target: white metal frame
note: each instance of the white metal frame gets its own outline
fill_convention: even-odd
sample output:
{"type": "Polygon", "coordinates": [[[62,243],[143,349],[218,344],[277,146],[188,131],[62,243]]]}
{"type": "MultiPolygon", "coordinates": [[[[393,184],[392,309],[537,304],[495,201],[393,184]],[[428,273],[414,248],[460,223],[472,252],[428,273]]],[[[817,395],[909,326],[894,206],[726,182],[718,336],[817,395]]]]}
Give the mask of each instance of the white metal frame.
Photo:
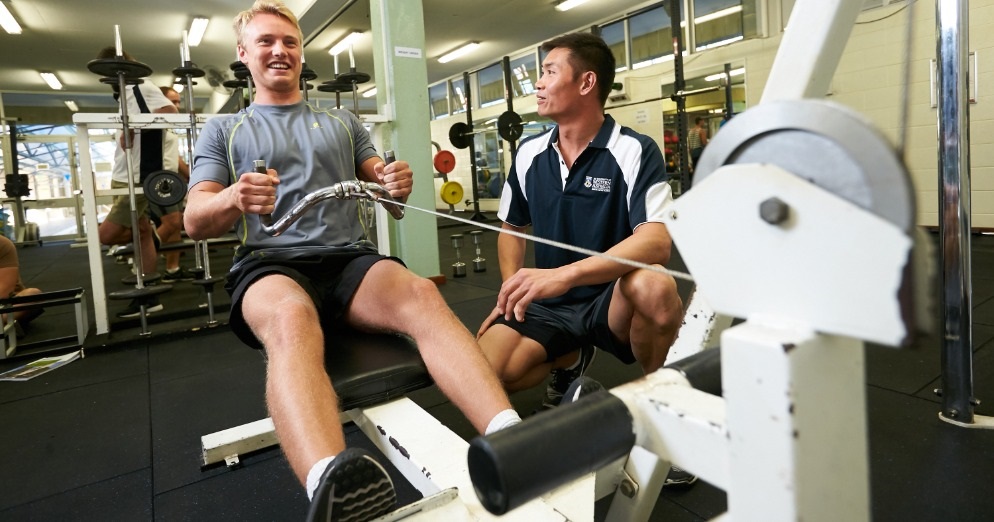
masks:
{"type": "MultiPolygon", "coordinates": [[[[79,149],[80,172],[79,176],[80,186],[83,196],[83,208],[94,308],[95,330],[97,335],[109,333],[109,323],[101,246],[98,235],[97,208],[97,197],[127,194],[127,189],[106,190],[96,191],[90,148],[89,129],[93,128],[112,129],[122,129],[122,120],[120,114],[110,113],[75,113],[72,118],[77,128],[77,142],[79,149]]],[[[186,114],[135,114],[128,117],[130,127],[134,129],[157,129],[190,128],[190,116],[186,114]]],[[[214,114],[201,114],[196,116],[198,128],[202,127],[214,114]]],[[[136,194],[141,194],[141,185],[135,187],[136,194]]]]}

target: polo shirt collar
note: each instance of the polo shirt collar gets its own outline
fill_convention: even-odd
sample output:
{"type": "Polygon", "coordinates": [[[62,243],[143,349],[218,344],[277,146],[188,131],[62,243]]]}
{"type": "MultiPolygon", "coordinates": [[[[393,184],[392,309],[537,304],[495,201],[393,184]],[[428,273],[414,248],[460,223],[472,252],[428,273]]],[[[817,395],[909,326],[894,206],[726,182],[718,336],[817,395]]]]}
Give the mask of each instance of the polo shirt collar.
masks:
{"type": "MultiPolygon", "coordinates": [[[[616,122],[610,114],[605,114],[605,119],[595,138],[590,142],[589,146],[599,148],[609,148],[610,143],[614,133],[616,122]]],[[[559,138],[559,127],[557,124],[553,129],[549,142],[550,147],[557,143],[559,138]]]]}

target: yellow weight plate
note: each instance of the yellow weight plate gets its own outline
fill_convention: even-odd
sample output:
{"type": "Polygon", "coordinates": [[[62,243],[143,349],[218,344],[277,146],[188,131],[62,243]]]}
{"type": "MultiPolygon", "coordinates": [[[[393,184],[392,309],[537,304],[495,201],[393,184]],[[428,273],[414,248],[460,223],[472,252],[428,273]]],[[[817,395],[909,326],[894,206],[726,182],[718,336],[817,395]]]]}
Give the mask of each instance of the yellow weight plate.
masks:
{"type": "Polygon", "coordinates": [[[454,205],[459,203],[462,201],[464,193],[462,186],[457,181],[448,181],[442,184],[440,192],[440,196],[443,202],[450,205],[454,205]]]}

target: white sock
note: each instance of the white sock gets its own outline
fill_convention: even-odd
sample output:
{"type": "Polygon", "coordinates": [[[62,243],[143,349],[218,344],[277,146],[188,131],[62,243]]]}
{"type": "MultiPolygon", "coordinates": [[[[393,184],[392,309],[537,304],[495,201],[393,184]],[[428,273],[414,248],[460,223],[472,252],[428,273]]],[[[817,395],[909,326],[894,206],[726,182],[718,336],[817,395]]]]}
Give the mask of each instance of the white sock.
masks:
{"type": "Polygon", "coordinates": [[[488,435],[500,430],[510,427],[521,422],[521,418],[515,410],[511,409],[506,409],[495,415],[488,425],[484,434],[488,435]]]}
{"type": "Polygon", "coordinates": [[[334,460],[335,456],[329,456],[320,460],[312,466],[307,476],[306,483],[306,487],[308,498],[312,500],[317,487],[318,487],[321,477],[332,461],[334,460]]]}

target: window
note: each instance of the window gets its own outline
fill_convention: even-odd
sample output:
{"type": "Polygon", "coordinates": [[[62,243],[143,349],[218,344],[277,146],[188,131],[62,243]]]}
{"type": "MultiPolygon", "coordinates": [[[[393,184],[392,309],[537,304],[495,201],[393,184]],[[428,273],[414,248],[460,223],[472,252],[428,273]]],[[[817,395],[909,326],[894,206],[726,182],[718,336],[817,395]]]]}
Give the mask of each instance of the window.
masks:
{"type": "Polygon", "coordinates": [[[449,115],[448,96],[448,82],[442,82],[429,87],[429,100],[432,119],[437,119],[449,115]]]}
{"type": "Polygon", "coordinates": [[[534,52],[530,52],[525,55],[510,61],[511,70],[511,82],[515,97],[527,96],[534,93],[535,89],[534,86],[538,79],[536,57],[534,52]]]}
{"type": "Polygon", "coordinates": [[[632,69],[636,69],[659,63],[672,56],[673,52],[672,44],[671,21],[669,15],[662,5],[634,15],[629,20],[629,28],[631,40],[631,55],[632,69]]]}
{"type": "Polygon", "coordinates": [[[600,27],[600,34],[603,39],[610,48],[616,60],[617,64],[616,72],[624,71],[628,69],[628,60],[627,41],[625,37],[625,21],[623,20],[600,27]]]}
{"type": "Polygon", "coordinates": [[[504,100],[504,93],[503,70],[499,62],[480,70],[477,74],[477,82],[479,86],[479,107],[485,107],[499,103],[504,100]]]}
{"type": "Polygon", "coordinates": [[[451,90],[450,94],[452,101],[450,105],[451,109],[451,114],[456,114],[466,112],[466,92],[464,86],[464,82],[462,77],[450,81],[451,90]]]}
{"type": "Polygon", "coordinates": [[[702,50],[738,41],[744,39],[744,10],[741,0],[694,0],[694,19],[696,50],[702,50]]]}

